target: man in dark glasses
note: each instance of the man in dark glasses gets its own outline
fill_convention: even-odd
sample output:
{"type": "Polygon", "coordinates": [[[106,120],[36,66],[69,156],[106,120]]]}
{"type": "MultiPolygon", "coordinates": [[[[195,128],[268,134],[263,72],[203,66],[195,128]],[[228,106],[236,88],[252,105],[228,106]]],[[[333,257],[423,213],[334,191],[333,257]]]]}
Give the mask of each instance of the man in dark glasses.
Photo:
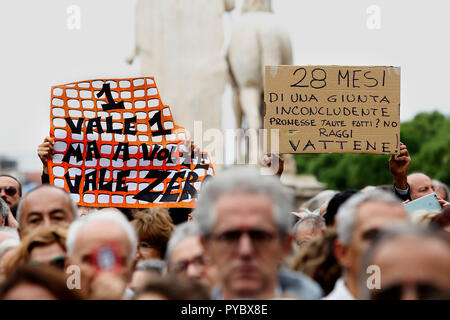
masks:
{"type": "Polygon", "coordinates": [[[363,258],[360,280],[361,291],[366,299],[383,300],[427,300],[431,299],[440,300],[450,300],[450,234],[443,231],[430,228],[425,229],[410,225],[404,225],[388,229],[378,235],[367,251],[363,258]],[[380,271],[379,287],[370,288],[366,284],[368,276],[365,271],[370,266],[377,266],[380,271]]]}
{"type": "Polygon", "coordinates": [[[2,174],[4,175],[0,175],[0,197],[6,202],[10,209],[14,217],[16,217],[17,206],[22,195],[22,187],[19,181],[15,178],[9,175],[2,174]]]}
{"type": "Polygon", "coordinates": [[[245,168],[233,168],[220,173],[208,181],[203,188],[193,216],[199,223],[207,258],[217,266],[219,287],[213,292],[213,299],[268,299],[286,297],[304,299],[317,299],[321,297],[322,291],[316,282],[302,274],[294,272],[288,272],[280,267],[285,258],[290,251],[293,238],[291,232],[293,215],[289,213],[292,209],[293,194],[282,185],[278,178],[271,176],[262,176],[257,169],[245,168]]]}

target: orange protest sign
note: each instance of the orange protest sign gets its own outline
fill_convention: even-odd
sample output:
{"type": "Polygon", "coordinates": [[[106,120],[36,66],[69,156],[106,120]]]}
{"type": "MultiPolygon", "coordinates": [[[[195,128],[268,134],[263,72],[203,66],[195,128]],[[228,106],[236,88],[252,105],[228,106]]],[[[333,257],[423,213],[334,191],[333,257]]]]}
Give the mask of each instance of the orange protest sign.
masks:
{"type": "Polygon", "coordinates": [[[55,141],[55,152],[53,158],[48,162],[50,182],[67,190],[78,205],[88,206],[141,208],[146,207],[194,207],[196,197],[205,178],[214,175],[214,170],[207,153],[192,154],[186,145],[187,135],[185,129],[174,124],[170,108],[162,103],[154,79],[150,77],[125,79],[100,79],[77,82],[52,87],[50,115],[51,124],[50,135],[55,141]]]}

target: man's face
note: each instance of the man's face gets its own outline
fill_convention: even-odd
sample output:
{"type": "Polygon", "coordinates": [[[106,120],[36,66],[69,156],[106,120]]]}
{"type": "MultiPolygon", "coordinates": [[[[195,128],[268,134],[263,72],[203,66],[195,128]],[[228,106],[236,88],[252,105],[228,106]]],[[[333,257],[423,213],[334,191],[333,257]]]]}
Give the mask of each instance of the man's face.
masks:
{"type": "Polygon", "coordinates": [[[422,299],[448,299],[450,296],[450,259],[449,248],[441,241],[434,239],[426,239],[412,235],[406,235],[381,244],[382,245],[376,250],[371,264],[379,266],[381,272],[380,289],[371,291],[372,299],[387,299],[392,300],[405,299],[409,300],[422,299]]]}
{"type": "Polygon", "coordinates": [[[60,226],[66,229],[74,219],[69,198],[63,191],[56,188],[42,187],[26,196],[26,197],[22,205],[21,226],[21,235],[22,237],[39,227],[46,226],[60,226]]]}
{"type": "Polygon", "coordinates": [[[80,267],[81,275],[81,280],[82,290],[88,294],[93,280],[100,274],[95,263],[91,258],[93,253],[101,247],[113,245],[119,251],[117,252],[118,258],[124,263],[115,271],[115,275],[127,282],[131,276],[132,268],[132,262],[129,258],[131,250],[136,250],[130,246],[129,239],[125,231],[116,223],[108,221],[95,221],[83,226],[76,239],[73,252],[67,258],[67,265],[76,265],[80,267]]]}
{"type": "Polygon", "coordinates": [[[0,194],[1,198],[5,201],[10,208],[15,209],[17,206],[20,199],[19,190],[20,187],[17,181],[9,177],[4,176],[0,176],[0,194]]]}
{"type": "Polygon", "coordinates": [[[434,192],[434,186],[430,178],[427,176],[423,174],[418,173],[416,174],[412,174],[407,177],[407,181],[410,186],[410,191],[411,199],[414,200],[434,192]]]}
{"type": "Polygon", "coordinates": [[[242,298],[272,298],[277,282],[278,264],[284,257],[288,250],[291,238],[282,238],[274,219],[272,201],[263,195],[236,192],[231,194],[223,195],[216,200],[214,208],[215,216],[215,222],[210,237],[206,239],[207,256],[216,264],[225,299],[242,298]]]}
{"type": "Polygon", "coordinates": [[[346,246],[345,259],[341,262],[348,272],[348,276],[356,280],[356,278],[360,269],[360,259],[362,255],[367,249],[373,237],[383,229],[398,222],[406,222],[408,218],[407,213],[401,205],[397,205],[372,201],[367,201],[360,205],[357,210],[355,224],[350,245],[346,246]]]}
{"type": "Polygon", "coordinates": [[[173,249],[170,257],[169,266],[169,271],[172,273],[181,274],[185,276],[199,280],[207,287],[212,287],[213,283],[208,278],[207,267],[213,267],[208,264],[205,258],[204,249],[201,243],[200,236],[191,236],[180,241],[173,249]]]}

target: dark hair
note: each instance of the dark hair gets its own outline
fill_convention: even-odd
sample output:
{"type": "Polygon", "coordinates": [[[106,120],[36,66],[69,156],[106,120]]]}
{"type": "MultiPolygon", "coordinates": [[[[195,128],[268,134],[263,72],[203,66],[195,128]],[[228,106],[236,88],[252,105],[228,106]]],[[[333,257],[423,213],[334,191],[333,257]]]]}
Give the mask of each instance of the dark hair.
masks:
{"type": "Polygon", "coordinates": [[[209,300],[210,296],[207,288],[197,280],[185,277],[173,275],[166,275],[166,276],[153,279],[145,284],[136,292],[135,299],[144,294],[149,293],[154,293],[159,294],[170,300],[209,300]]]}
{"type": "Polygon", "coordinates": [[[7,293],[16,286],[22,283],[32,283],[43,287],[47,289],[59,300],[82,300],[83,298],[81,294],[76,290],[71,290],[67,287],[65,274],[62,271],[50,266],[43,264],[34,264],[32,265],[25,265],[17,268],[0,286],[0,298],[2,301],[7,293]]]}
{"type": "Polygon", "coordinates": [[[22,195],[22,186],[19,180],[16,178],[10,175],[6,174],[0,174],[0,178],[3,177],[7,177],[11,178],[17,182],[19,186],[19,190],[18,190],[20,198],[22,195]]]}
{"type": "Polygon", "coordinates": [[[387,192],[395,194],[394,189],[392,185],[380,185],[376,186],[376,188],[377,189],[387,192]]]}
{"type": "Polygon", "coordinates": [[[329,201],[326,213],[324,215],[325,221],[327,226],[333,226],[336,214],[341,205],[352,196],[360,192],[360,191],[353,189],[349,189],[338,193],[329,201]]]}
{"type": "Polygon", "coordinates": [[[191,208],[169,208],[168,210],[169,214],[171,217],[174,224],[177,225],[185,222],[188,221],[188,215],[194,210],[191,208]]]}
{"type": "Polygon", "coordinates": [[[120,207],[117,207],[117,209],[123,213],[128,220],[129,221],[131,222],[132,221],[134,217],[133,216],[133,209],[120,207]]]}

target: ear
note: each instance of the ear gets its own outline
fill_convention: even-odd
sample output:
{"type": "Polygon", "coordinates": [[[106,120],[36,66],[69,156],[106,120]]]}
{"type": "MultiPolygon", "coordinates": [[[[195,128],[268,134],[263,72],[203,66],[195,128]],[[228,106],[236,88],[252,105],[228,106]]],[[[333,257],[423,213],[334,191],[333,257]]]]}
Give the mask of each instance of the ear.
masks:
{"type": "Polygon", "coordinates": [[[282,241],[282,256],[283,260],[288,254],[290,254],[292,248],[292,244],[294,239],[294,235],[292,233],[288,233],[281,241],[282,241]]]}
{"type": "Polygon", "coordinates": [[[349,255],[349,251],[348,246],[347,246],[337,239],[334,243],[333,247],[333,251],[336,258],[339,264],[343,267],[348,267],[351,263],[349,255]]]}
{"type": "Polygon", "coordinates": [[[206,238],[203,236],[200,237],[200,242],[203,248],[204,253],[209,259],[210,257],[210,241],[206,238]]]}
{"type": "Polygon", "coordinates": [[[200,242],[205,252],[207,251],[208,247],[208,242],[205,238],[204,236],[200,236],[200,242]]]}

